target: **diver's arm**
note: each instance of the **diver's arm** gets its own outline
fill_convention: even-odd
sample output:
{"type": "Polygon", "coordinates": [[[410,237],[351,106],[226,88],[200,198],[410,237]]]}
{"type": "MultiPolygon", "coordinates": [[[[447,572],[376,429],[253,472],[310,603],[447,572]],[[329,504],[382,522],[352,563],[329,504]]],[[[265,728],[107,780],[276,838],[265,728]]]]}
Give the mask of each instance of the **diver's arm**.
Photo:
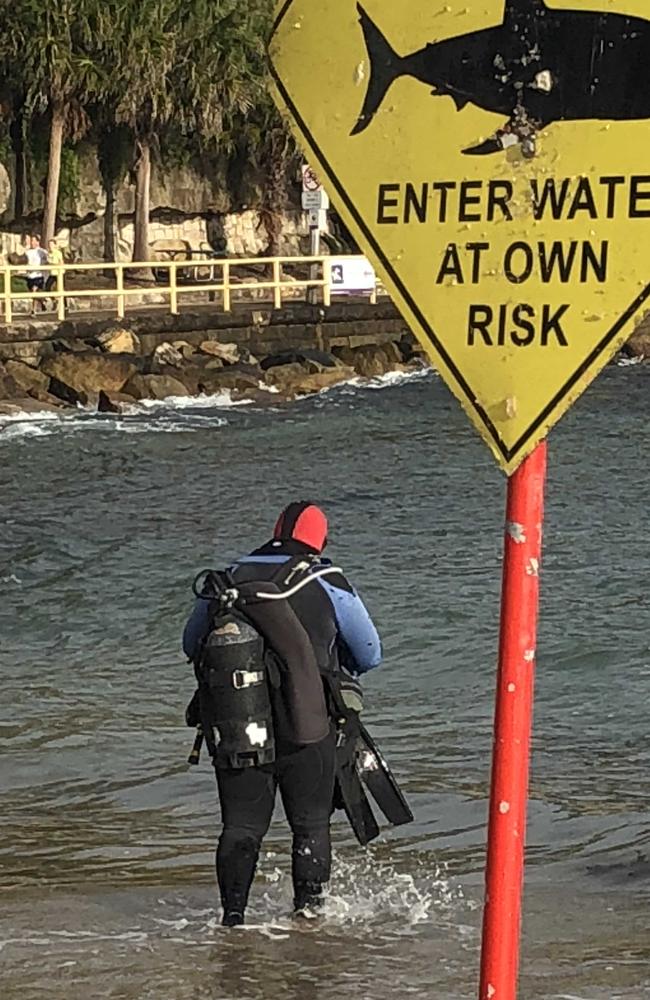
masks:
{"type": "Polygon", "coordinates": [[[202,599],[197,599],[193,610],[184,628],[182,640],[182,647],[185,654],[189,659],[194,659],[200,643],[206,635],[209,629],[209,618],[210,602],[202,599]]]}
{"type": "Polygon", "coordinates": [[[332,603],[340,636],[351,656],[353,663],[348,665],[358,674],[364,673],[380,665],[382,658],[381,642],[376,628],[361,598],[353,588],[342,589],[327,582],[327,578],[322,578],[321,583],[325,588],[332,603]]]}

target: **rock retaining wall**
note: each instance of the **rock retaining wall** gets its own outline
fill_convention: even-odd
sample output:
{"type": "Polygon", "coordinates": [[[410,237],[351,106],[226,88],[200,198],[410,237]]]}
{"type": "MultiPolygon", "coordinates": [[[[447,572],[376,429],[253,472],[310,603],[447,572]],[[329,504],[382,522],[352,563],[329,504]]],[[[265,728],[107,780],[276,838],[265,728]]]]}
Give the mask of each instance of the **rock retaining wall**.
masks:
{"type": "Polygon", "coordinates": [[[61,324],[37,322],[0,329],[0,413],[83,405],[114,413],[140,399],[162,399],[172,396],[212,395],[227,391],[237,398],[273,403],[320,391],[355,377],[372,378],[394,371],[410,371],[426,365],[421,350],[389,303],[382,305],[293,306],[278,310],[242,310],[229,314],[205,311],[172,317],[161,313],[132,317],[128,325],[105,321],[67,321],[61,324]]]}

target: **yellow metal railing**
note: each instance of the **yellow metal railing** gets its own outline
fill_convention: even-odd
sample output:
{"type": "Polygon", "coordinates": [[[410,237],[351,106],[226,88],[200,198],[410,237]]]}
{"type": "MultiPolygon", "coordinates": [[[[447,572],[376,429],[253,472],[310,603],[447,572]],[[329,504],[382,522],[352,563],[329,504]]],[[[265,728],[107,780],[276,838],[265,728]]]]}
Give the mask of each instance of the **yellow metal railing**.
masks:
{"type": "MultiPolygon", "coordinates": [[[[306,297],[318,297],[325,306],[330,306],[332,294],[332,258],[326,257],[296,257],[162,260],[128,263],[78,263],[67,265],[42,265],[38,272],[55,279],[51,289],[31,292],[11,286],[16,277],[26,280],[28,274],[37,270],[26,265],[0,265],[0,281],[3,285],[0,295],[0,305],[6,324],[11,323],[15,314],[14,303],[27,300],[35,305],[46,300],[55,301],[58,320],[63,321],[71,312],[75,312],[74,299],[114,299],[116,314],[119,319],[125,318],[128,302],[137,298],[137,308],[149,305],[160,306],[160,296],[168,297],[169,312],[179,314],[179,300],[184,295],[202,293],[220,297],[223,312],[231,311],[233,297],[240,293],[267,292],[276,308],[280,308],[291,291],[304,290],[306,297]],[[113,284],[107,287],[95,286],[73,287],[65,280],[72,274],[79,276],[84,273],[114,274],[113,284]],[[138,284],[137,279],[151,278],[152,271],[167,273],[167,285],[158,281],[138,284]],[[239,277],[237,271],[252,268],[263,271],[262,281],[248,276],[239,277]],[[299,267],[308,277],[295,277],[287,273],[287,269],[299,267]]],[[[377,288],[370,292],[370,302],[377,302],[377,288]]],[[[346,260],[364,259],[347,256],[346,260]]]]}

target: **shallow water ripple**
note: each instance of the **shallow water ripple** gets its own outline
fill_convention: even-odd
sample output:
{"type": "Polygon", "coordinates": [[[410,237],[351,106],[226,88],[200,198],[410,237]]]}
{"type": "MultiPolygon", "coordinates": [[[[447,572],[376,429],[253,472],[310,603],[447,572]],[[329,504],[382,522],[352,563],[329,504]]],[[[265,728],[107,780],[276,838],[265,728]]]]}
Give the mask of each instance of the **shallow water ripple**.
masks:
{"type": "MultiPolygon", "coordinates": [[[[225,398],[139,409],[118,420],[81,413],[65,417],[0,421],[0,656],[4,691],[0,706],[0,961],[3,965],[3,997],[77,1000],[92,995],[138,1000],[290,1000],[307,997],[330,1000],[351,989],[358,1000],[392,1000],[393,995],[464,1000],[475,991],[496,650],[504,489],[501,477],[437,377],[430,376],[351,385],[290,405],[232,407],[225,398]],[[185,763],[191,742],[182,714],[194,684],[178,644],[196,570],[232,559],[267,536],[275,513],[288,499],[315,497],[331,514],[331,549],[361,589],[382,631],[386,655],[385,667],[366,678],[367,720],[403,784],[417,816],[413,826],[385,833],[371,852],[359,852],[345,823],[335,822],[337,862],[325,921],[312,928],[291,922],[285,824],[276,817],[255,889],[249,930],[225,936],[219,927],[211,861],[217,827],[214,781],[207,765],[189,774],[185,763]]],[[[645,540],[650,473],[645,450],[650,370],[636,366],[608,370],[552,436],[532,774],[522,995],[529,1000],[640,1000],[650,993],[650,808],[647,709],[650,680],[649,548],[645,540]]]]}

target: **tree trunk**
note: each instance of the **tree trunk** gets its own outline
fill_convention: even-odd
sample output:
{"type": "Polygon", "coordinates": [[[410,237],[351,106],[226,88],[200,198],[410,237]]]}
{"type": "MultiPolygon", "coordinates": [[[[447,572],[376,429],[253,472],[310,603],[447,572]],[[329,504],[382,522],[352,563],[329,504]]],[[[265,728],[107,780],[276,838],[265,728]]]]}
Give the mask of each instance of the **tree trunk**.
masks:
{"type": "Polygon", "coordinates": [[[27,208],[27,159],[25,153],[25,120],[21,109],[16,109],[15,116],[10,128],[10,134],[15,160],[14,220],[20,219],[26,214],[27,208]]]}
{"type": "Polygon", "coordinates": [[[151,147],[149,139],[138,139],[137,144],[137,159],[135,167],[136,180],[135,191],[134,249],[133,254],[133,261],[147,261],[150,255],[149,246],[150,183],[151,179],[151,147]]]}
{"type": "Polygon", "coordinates": [[[61,167],[61,159],[65,118],[65,108],[62,103],[56,102],[52,104],[52,117],[50,133],[48,169],[43,217],[42,245],[47,249],[49,242],[55,235],[61,167]]]}
{"type": "Polygon", "coordinates": [[[116,196],[114,183],[112,179],[105,179],[105,183],[106,205],[104,217],[104,260],[108,262],[114,262],[117,258],[116,222],[115,218],[116,196]]]}

